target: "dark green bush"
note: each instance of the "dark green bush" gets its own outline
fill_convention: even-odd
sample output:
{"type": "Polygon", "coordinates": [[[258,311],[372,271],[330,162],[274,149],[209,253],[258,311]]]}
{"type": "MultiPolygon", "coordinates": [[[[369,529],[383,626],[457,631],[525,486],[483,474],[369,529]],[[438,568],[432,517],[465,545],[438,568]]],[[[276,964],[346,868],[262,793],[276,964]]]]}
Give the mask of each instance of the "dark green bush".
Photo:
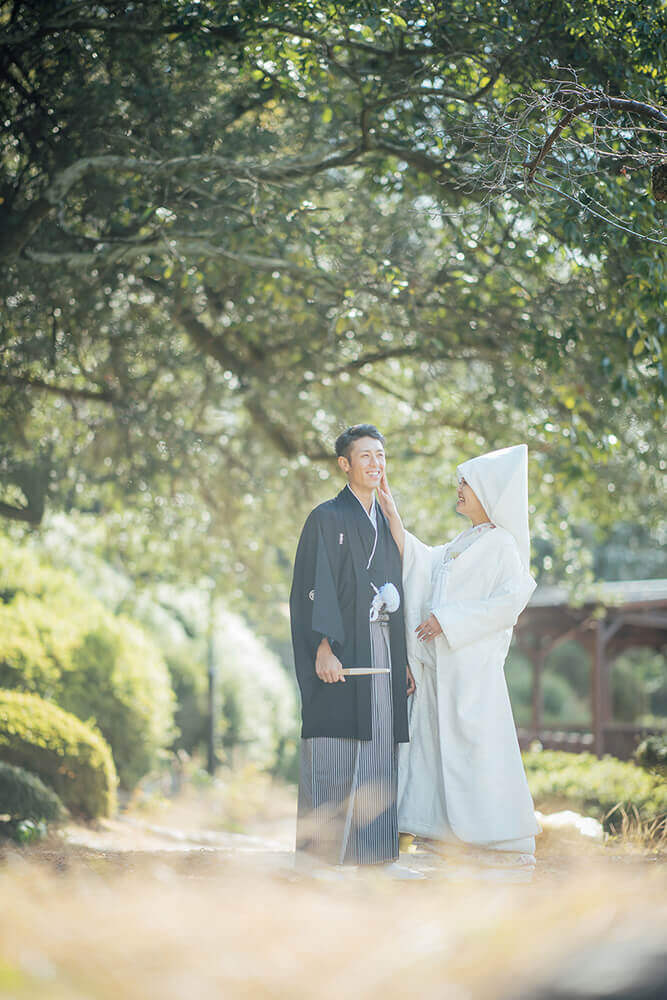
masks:
{"type": "Polygon", "coordinates": [[[4,835],[22,845],[33,843],[45,837],[48,832],[48,827],[46,822],[42,820],[39,821],[26,819],[22,820],[10,821],[0,825],[0,835],[4,835]]]}
{"type": "Polygon", "coordinates": [[[160,651],[141,628],[125,618],[111,614],[67,574],[42,566],[31,552],[0,538],[0,688],[30,692],[53,701],[85,722],[94,723],[110,746],[123,787],[130,788],[156,763],[159,752],[173,740],[174,697],[167,668],[160,651]]]}
{"type": "Polygon", "coordinates": [[[0,761],[0,814],[7,815],[13,820],[54,821],[64,817],[64,808],[58,796],[35,775],[22,768],[0,761]]]}
{"type": "Polygon", "coordinates": [[[64,804],[73,812],[89,818],[111,815],[115,809],[117,777],[109,747],[101,736],[74,716],[34,695],[10,691],[0,690],[0,759],[36,774],[57,793],[64,804]]]}
{"type": "Polygon", "coordinates": [[[667,783],[632,762],[621,761],[608,755],[600,759],[589,753],[578,754],[561,751],[542,750],[523,753],[523,759],[530,788],[536,805],[555,799],[565,801],[573,808],[604,819],[617,807],[628,813],[635,812],[641,821],[651,821],[667,815],[667,783]]]}
{"type": "Polygon", "coordinates": [[[647,738],[640,743],[635,752],[634,757],[635,761],[642,767],[655,772],[667,778],[667,734],[658,735],[656,734],[647,738]]]}

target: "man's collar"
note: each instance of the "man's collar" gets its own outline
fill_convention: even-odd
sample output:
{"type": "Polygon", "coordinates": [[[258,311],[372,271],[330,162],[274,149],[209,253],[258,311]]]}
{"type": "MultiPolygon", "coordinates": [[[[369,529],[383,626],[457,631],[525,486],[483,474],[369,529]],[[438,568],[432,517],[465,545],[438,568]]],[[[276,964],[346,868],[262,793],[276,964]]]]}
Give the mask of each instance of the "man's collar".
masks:
{"type": "Polygon", "coordinates": [[[372,500],[370,512],[366,509],[365,505],[347,482],[346,487],[362,508],[364,512],[374,526],[377,527],[377,518],[376,500],[375,495],[372,500]]]}

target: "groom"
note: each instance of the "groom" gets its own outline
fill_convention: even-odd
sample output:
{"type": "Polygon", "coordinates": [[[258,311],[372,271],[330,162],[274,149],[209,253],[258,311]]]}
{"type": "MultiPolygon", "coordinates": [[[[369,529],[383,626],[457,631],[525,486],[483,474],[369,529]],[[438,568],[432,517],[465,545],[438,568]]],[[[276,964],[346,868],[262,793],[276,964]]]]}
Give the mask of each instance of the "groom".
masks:
{"type": "Polygon", "coordinates": [[[336,441],[337,464],[348,479],[345,488],[334,498],[316,507],[307,518],[297,549],[290,602],[293,649],[302,705],[302,729],[297,836],[297,858],[307,855],[331,864],[388,864],[399,856],[396,804],[396,744],[408,740],[407,697],[415,688],[407,663],[402,606],[401,559],[386,520],[374,498],[385,464],[384,438],[374,425],[361,424],[348,428],[336,441]]]}

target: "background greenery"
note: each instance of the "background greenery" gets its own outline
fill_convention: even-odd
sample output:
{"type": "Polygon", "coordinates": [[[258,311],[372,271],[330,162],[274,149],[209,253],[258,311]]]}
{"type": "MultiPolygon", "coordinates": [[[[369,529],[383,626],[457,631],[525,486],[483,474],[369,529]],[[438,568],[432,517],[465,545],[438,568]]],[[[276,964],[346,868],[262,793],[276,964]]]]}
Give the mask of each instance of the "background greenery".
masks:
{"type": "MultiPolygon", "coordinates": [[[[491,448],[528,441],[534,571],[540,582],[567,582],[574,595],[591,579],[665,577],[663,490],[665,282],[663,216],[650,173],[664,156],[665,5],[562,0],[454,0],[450,3],[213,2],[14,0],[0,3],[0,500],[6,559],[0,684],[43,693],[99,727],[111,744],[122,781],[130,787],[165,748],[196,750],[203,737],[208,661],[220,671],[221,754],[242,745],[269,766],[290,771],[294,748],[295,691],[279,667],[291,661],[286,603],[295,541],[309,508],[341,487],[331,454],[334,437],[349,421],[374,420],[386,434],[392,482],[407,524],[432,543],[458,530],[452,496],[456,461],[491,448]],[[56,567],[73,570],[86,592],[30,562],[29,548],[56,567]]],[[[619,658],[613,675],[616,713],[627,721],[665,714],[664,659],[641,651],[619,658]]],[[[545,718],[578,721],[587,715],[587,663],[571,644],[553,655],[545,677],[545,718]]],[[[517,653],[507,668],[519,721],[528,707],[527,668],[517,653]]]]}
{"type": "Polygon", "coordinates": [[[30,553],[0,538],[0,687],[37,693],[98,728],[111,747],[122,784],[131,788],[156,762],[158,751],[171,741],[174,700],[167,668],[156,644],[125,617],[111,614],[70,576],[40,565],[30,553]]]}

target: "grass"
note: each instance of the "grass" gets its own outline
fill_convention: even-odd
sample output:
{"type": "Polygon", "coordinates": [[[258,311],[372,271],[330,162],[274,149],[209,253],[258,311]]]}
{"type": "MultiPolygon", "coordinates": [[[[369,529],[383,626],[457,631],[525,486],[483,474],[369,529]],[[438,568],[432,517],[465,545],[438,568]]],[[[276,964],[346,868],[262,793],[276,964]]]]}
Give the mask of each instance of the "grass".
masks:
{"type": "Polygon", "coordinates": [[[587,958],[612,937],[616,956],[623,952],[638,977],[656,948],[656,929],[667,927],[666,874],[627,868],[611,877],[590,868],[550,886],[495,886],[442,882],[390,883],[369,876],[360,882],[331,885],[292,881],[284,875],[263,875],[241,859],[194,861],[189,870],[177,870],[159,859],[125,871],[75,862],[61,875],[19,853],[7,856],[0,872],[0,996],[21,1000],[114,1000],[239,998],[337,1000],[342,995],[389,1000],[407,997],[513,1000],[527,990],[532,998],[541,983],[556,982],[573,959],[585,970],[587,958]]]}
{"type": "MultiPolygon", "coordinates": [[[[533,883],[510,885],[457,877],[457,861],[445,863],[436,875],[420,883],[392,883],[367,870],[355,880],[332,884],[297,878],[278,852],[270,865],[242,850],[160,849],[160,842],[138,831],[131,850],[113,840],[123,820],[103,821],[87,834],[100,839],[98,848],[68,843],[54,833],[40,846],[21,848],[6,846],[0,856],[0,998],[19,1000],[173,1000],[181,998],[247,1000],[335,1000],[346,994],[362,1000],[395,1000],[413,995],[425,1000],[535,1000],[568,977],[617,968],[638,980],[653,968],[653,956],[667,946],[667,868],[655,854],[664,842],[664,829],[630,812],[619,818],[618,835],[603,845],[551,829],[538,839],[538,869],[533,883]]],[[[197,777],[176,800],[139,799],[129,819],[175,829],[238,829],[291,843],[295,789],[250,770],[222,774],[213,782],[197,777]]],[[[582,996],[590,994],[590,983],[580,983],[582,996]]],[[[124,834],[133,837],[137,828],[128,823],[124,834]]]]}
{"type": "Polygon", "coordinates": [[[636,816],[639,822],[649,825],[667,816],[667,783],[659,776],[633,763],[606,756],[600,759],[589,753],[575,754],[559,751],[543,750],[523,753],[523,759],[529,785],[537,808],[542,808],[544,803],[562,802],[564,808],[570,808],[602,820],[609,832],[617,832],[623,812],[636,816]]]}
{"type": "Polygon", "coordinates": [[[643,820],[635,807],[627,810],[617,805],[606,818],[606,824],[612,826],[614,831],[609,839],[609,843],[615,846],[619,846],[629,851],[636,850],[661,855],[667,858],[667,816],[660,816],[651,820],[643,820]]]}

